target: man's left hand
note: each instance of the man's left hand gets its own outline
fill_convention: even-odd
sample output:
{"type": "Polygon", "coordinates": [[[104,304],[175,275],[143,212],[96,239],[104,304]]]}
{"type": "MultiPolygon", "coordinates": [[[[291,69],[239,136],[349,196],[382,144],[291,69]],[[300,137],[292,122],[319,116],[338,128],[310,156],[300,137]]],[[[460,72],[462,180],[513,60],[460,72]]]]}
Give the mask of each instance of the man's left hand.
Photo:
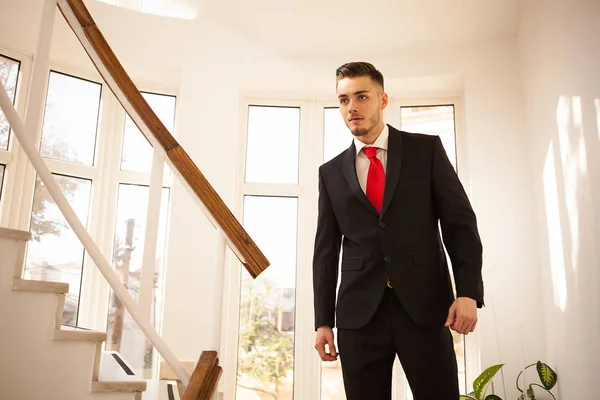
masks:
{"type": "Polygon", "coordinates": [[[466,335],[474,331],[477,321],[477,304],[475,300],[467,297],[458,297],[450,307],[448,317],[445,326],[450,328],[458,333],[466,335]]]}

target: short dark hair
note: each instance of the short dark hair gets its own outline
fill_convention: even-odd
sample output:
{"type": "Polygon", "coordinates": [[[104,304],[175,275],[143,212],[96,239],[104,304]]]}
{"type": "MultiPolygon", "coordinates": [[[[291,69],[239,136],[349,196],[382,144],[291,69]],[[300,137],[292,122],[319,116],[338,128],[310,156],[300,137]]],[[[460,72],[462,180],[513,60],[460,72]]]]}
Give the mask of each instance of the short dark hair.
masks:
{"type": "Polygon", "coordinates": [[[365,76],[369,76],[372,80],[380,85],[383,90],[384,86],[384,79],[382,73],[378,70],[371,64],[366,62],[351,62],[341,65],[336,71],[336,82],[344,78],[352,78],[365,76]]]}

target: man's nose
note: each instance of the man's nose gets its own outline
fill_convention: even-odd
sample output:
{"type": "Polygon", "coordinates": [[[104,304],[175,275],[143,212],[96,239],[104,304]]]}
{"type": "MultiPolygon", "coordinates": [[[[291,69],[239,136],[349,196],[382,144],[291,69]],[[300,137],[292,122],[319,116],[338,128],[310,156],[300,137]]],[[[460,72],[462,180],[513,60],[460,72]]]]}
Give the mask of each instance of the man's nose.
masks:
{"type": "Polygon", "coordinates": [[[356,108],[353,102],[350,100],[349,102],[348,100],[347,108],[349,113],[351,113],[356,110],[356,108]]]}

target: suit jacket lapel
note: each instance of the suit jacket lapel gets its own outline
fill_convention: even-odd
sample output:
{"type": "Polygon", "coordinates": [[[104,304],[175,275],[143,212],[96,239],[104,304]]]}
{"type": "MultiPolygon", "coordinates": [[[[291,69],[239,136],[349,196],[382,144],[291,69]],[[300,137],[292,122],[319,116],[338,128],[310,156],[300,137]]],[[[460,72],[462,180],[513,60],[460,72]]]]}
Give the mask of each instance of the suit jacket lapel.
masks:
{"type": "Polygon", "coordinates": [[[402,134],[397,130],[390,126],[389,127],[389,133],[387,158],[386,177],[382,207],[382,216],[384,215],[391,202],[401,173],[403,145],[402,144],[402,134]]]}
{"type": "Polygon", "coordinates": [[[378,212],[366,196],[361,187],[358,180],[356,170],[356,148],[353,141],[351,145],[346,151],[346,154],[344,155],[343,170],[344,175],[349,186],[354,195],[372,212],[376,215],[378,215],[378,212]]]}

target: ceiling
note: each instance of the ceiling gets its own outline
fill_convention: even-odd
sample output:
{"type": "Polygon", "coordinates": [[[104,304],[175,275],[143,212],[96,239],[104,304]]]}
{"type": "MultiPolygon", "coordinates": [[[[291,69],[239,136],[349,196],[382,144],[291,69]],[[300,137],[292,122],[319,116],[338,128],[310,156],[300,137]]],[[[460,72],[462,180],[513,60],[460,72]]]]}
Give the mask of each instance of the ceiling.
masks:
{"type": "Polygon", "coordinates": [[[345,1],[329,0],[178,0],[193,2],[197,1],[197,16],[212,20],[238,34],[263,46],[281,56],[293,57],[305,56],[361,54],[394,54],[409,50],[446,48],[450,46],[459,46],[502,39],[516,36],[519,22],[520,0],[373,0],[349,0],[345,1]]]}

